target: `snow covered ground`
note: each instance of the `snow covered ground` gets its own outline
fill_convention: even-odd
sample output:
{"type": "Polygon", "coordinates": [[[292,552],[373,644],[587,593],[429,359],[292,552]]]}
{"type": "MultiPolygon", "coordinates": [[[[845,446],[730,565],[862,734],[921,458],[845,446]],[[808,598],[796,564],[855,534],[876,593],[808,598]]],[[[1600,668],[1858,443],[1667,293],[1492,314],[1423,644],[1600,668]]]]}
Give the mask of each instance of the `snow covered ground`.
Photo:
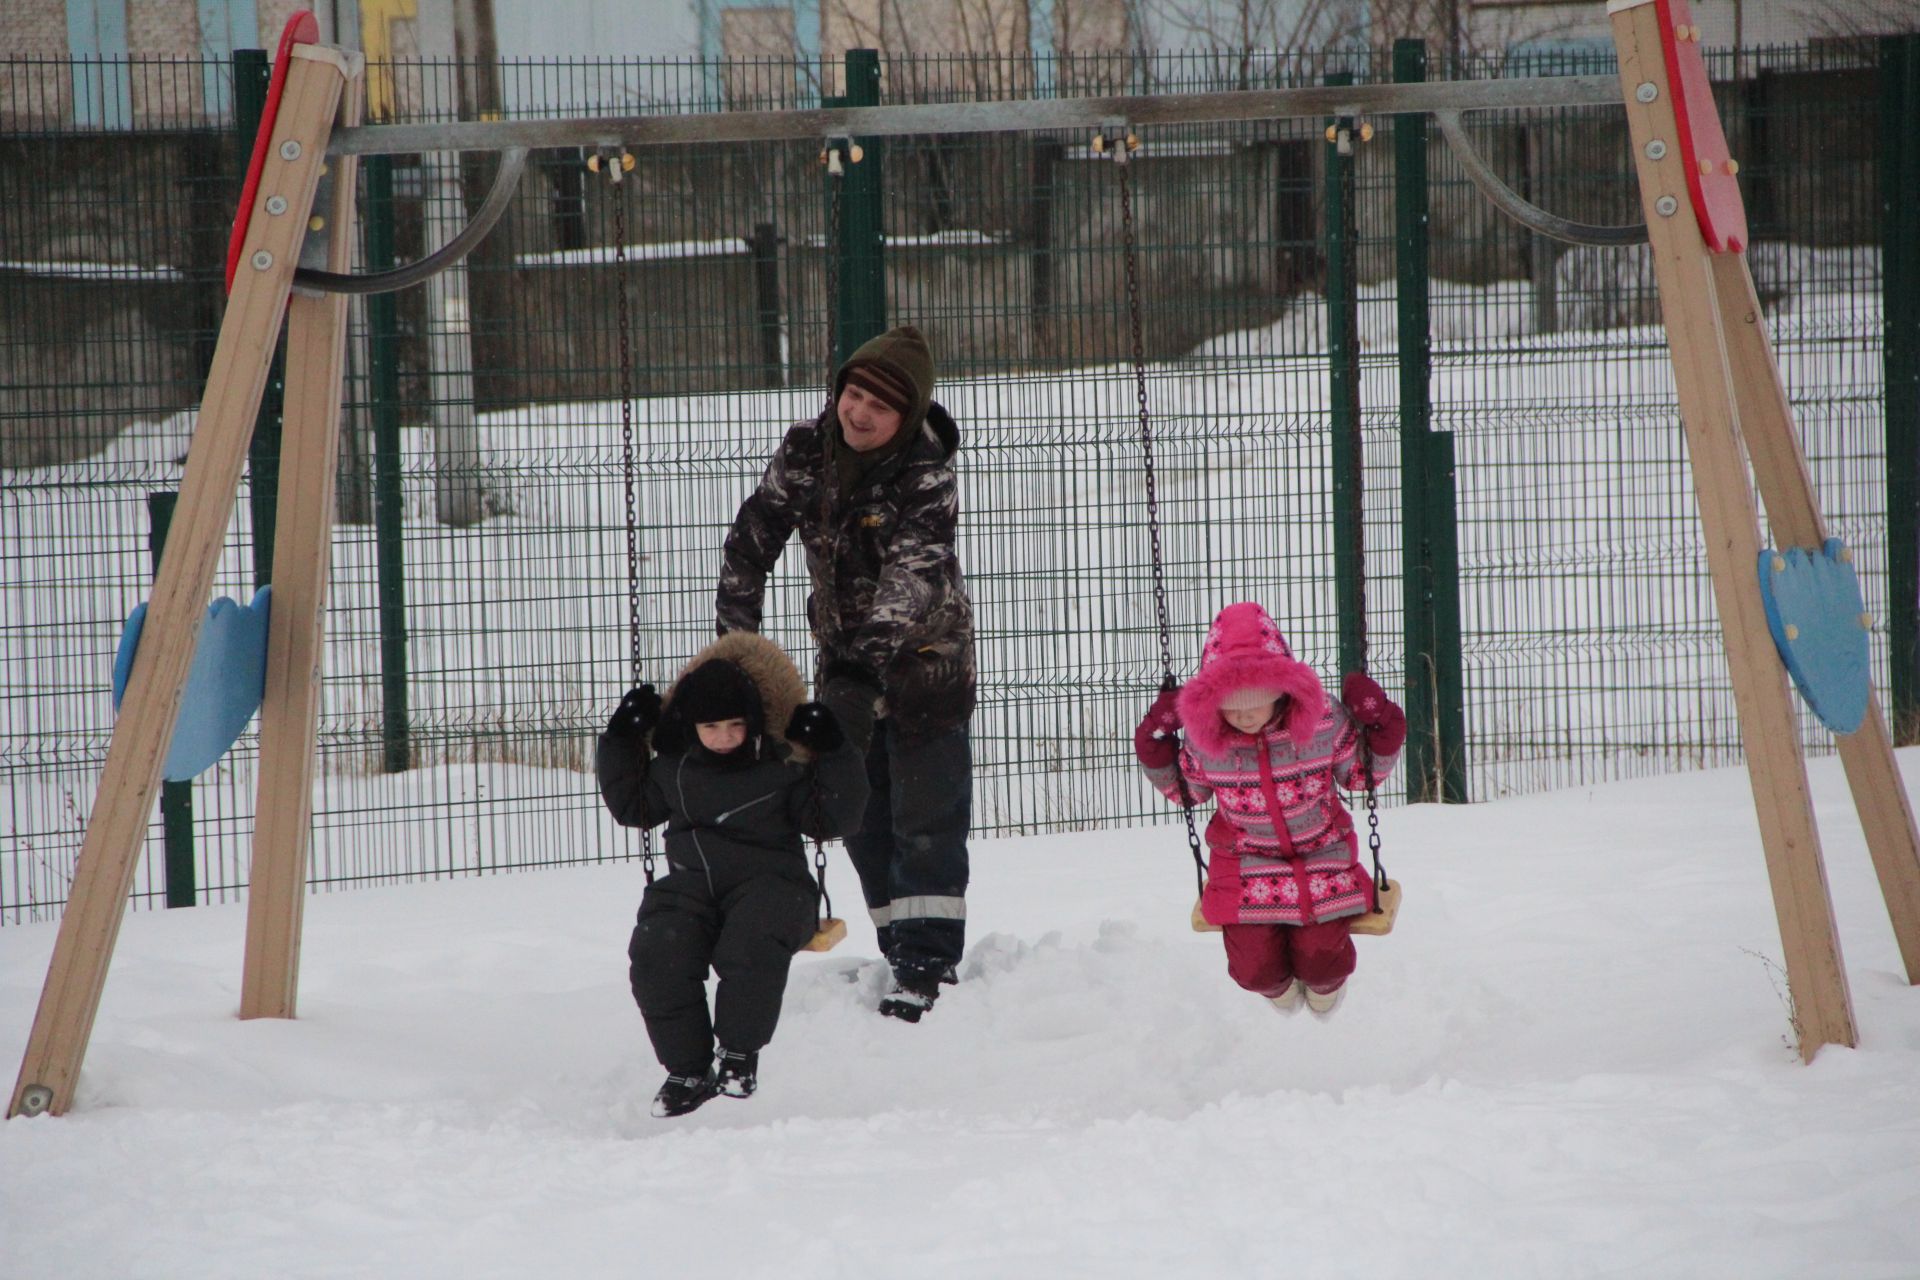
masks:
{"type": "MultiPolygon", "coordinates": [[[[0,1124],[0,1273],[8,1277],[873,1277],[1910,1277],[1920,1273],[1920,992],[1908,986],[1836,760],[1811,766],[1861,1040],[1802,1066],[1792,1048],[1777,932],[1743,770],[1657,778],[1459,808],[1407,807],[1386,814],[1387,855],[1408,900],[1392,937],[1366,940],[1348,1002],[1328,1021],[1278,1015],[1226,979],[1218,938],[1189,933],[1190,867],[1174,827],[980,843],[964,979],[918,1027],[880,1019],[871,932],[860,919],[838,952],[799,960],[758,1097],[659,1122],[645,1108],[660,1079],[625,988],[624,941],[642,877],[635,864],[499,876],[316,896],[308,900],[300,1020],[237,1022],[243,907],[128,916],[72,1113],[0,1124]]],[[[0,929],[0,1063],[19,1062],[56,928],[46,923],[0,929]]],[[[850,898],[854,878],[836,853],[831,882],[850,898]]]]}

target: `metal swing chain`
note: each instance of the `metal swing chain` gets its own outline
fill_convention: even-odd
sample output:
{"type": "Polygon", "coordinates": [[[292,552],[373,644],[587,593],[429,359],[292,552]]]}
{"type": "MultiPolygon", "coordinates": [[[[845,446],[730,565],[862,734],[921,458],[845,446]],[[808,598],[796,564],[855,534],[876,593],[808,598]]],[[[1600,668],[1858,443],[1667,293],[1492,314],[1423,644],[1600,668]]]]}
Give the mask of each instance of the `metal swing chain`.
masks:
{"type": "MultiPolygon", "coordinates": [[[[612,189],[612,222],[617,301],[616,312],[619,369],[617,378],[620,401],[629,627],[629,684],[637,686],[641,680],[640,595],[636,481],[634,450],[631,319],[627,288],[626,221],[623,180],[629,158],[625,153],[607,158],[595,157],[607,173],[612,189]]],[[[643,871],[647,885],[654,883],[655,871],[651,828],[641,828],[643,871]]]]}
{"type": "Polygon", "coordinates": [[[826,885],[827,861],[823,843],[817,839],[813,841],[814,851],[814,867],[818,890],[821,901],[820,919],[824,926],[825,921],[832,918],[832,909],[831,898],[826,885]]]}
{"type": "Polygon", "coordinates": [[[626,225],[624,193],[619,190],[622,170],[618,159],[609,167],[614,190],[613,213],[614,256],[617,282],[618,383],[620,403],[628,597],[630,681],[637,686],[641,677],[640,606],[636,479],[632,394],[631,320],[626,277],[626,225]]]}
{"type": "MultiPolygon", "coordinates": [[[[1351,415],[1351,433],[1354,457],[1354,542],[1355,588],[1361,673],[1367,673],[1369,643],[1367,614],[1364,524],[1365,515],[1364,444],[1361,415],[1357,412],[1351,415]]],[[[1374,913],[1381,913],[1380,898],[1388,887],[1380,853],[1382,843],[1379,828],[1378,798],[1373,766],[1373,753],[1366,730],[1362,726],[1357,736],[1365,789],[1369,852],[1376,891],[1374,913]]],[[[1356,244],[1357,222],[1356,200],[1342,200],[1341,232],[1344,245],[1356,244]]],[[[1358,367],[1352,370],[1350,385],[1358,387],[1358,367]]],[[[1361,138],[1372,137],[1370,125],[1361,138]]]]}
{"type": "MultiPolygon", "coordinates": [[[[827,353],[826,396],[828,408],[833,404],[833,377],[836,354],[839,275],[839,231],[842,214],[843,168],[837,162],[838,154],[831,140],[820,156],[829,178],[829,216],[825,239],[827,262],[826,298],[827,318],[827,353]]],[[[831,897],[827,887],[827,860],[823,843],[817,839],[813,841],[815,879],[820,902],[820,928],[832,917],[831,897]]],[[[823,521],[826,515],[829,485],[821,484],[821,508],[823,521]]]]}
{"type": "MultiPolygon", "coordinates": [[[[1380,898],[1388,889],[1388,880],[1384,871],[1381,856],[1377,787],[1373,767],[1374,756],[1366,730],[1362,727],[1358,734],[1365,789],[1368,830],[1367,843],[1373,867],[1373,878],[1377,892],[1373,912],[1381,913],[1380,898]]],[[[1361,671],[1366,672],[1367,637],[1363,535],[1356,533],[1356,558],[1360,621],[1361,671]]],[[[1356,528],[1364,521],[1356,519],[1356,528]]]]}
{"type": "Polygon", "coordinates": [[[830,141],[821,158],[828,178],[829,202],[828,226],[825,233],[826,267],[826,364],[825,393],[828,406],[833,405],[834,395],[833,378],[837,365],[838,322],[840,282],[839,275],[845,170],[837,143],[830,141]]]}
{"type": "MultiPolygon", "coordinates": [[[[1123,135],[1116,143],[1109,141],[1118,170],[1125,279],[1137,407],[1144,466],[1144,480],[1151,560],[1152,586],[1162,671],[1161,692],[1171,692],[1179,687],[1172,668],[1170,616],[1167,601],[1146,368],[1128,158],[1129,138],[1123,135]]],[[[1207,870],[1193,812],[1195,803],[1176,758],[1175,778],[1179,789],[1189,851],[1195,866],[1197,890],[1204,894],[1207,870]]]]}

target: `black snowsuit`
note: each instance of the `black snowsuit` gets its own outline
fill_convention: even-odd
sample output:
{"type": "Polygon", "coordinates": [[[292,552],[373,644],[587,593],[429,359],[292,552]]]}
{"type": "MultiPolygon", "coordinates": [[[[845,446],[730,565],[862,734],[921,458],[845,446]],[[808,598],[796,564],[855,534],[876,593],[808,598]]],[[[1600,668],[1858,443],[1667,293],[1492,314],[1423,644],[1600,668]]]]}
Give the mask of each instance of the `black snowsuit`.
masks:
{"type": "MultiPolygon", "coordinates": [[[[792,955],[816,932],[818,892],[809,874],[804,838],[837,838],[857,825],[867,800],[864,760],[854,737],[810,761],[771,731],[722,758],[700,745],[693,725],[681,723],[669,691],[651,753],[644,738],[601,735],[595,759],[601,792],[613,816],[625,826],[652,827],[665,823],[664,851],[670,870],[646,888],[629,946],[631,984],[659,1062],[673,1075],[702,1075],[713,1058],[715,1042],[738,1053],[756,1052],[770,1040],[777,1024],[792,955]],[[721,980],[710,1016],[704,986],[710,968],[721,980]]],[[[689,672],[718,649],[738,650],[745,642],[776,648],[756,635],[724,638],[688,664],[689,672]]],[[[784,725],[795,698],[768,697],[771,724],[784,725]]]]}

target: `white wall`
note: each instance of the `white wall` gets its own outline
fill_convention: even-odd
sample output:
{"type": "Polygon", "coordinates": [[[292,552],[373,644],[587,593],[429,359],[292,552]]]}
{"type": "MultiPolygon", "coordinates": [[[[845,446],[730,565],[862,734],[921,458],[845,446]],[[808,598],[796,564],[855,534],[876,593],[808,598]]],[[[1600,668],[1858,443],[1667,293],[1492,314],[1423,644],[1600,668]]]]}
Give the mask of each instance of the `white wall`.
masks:
{"type": "Polygon", "coordinates": [[[694,0],[494,0],[494,21],[499,54],[504,59],[535,57],[576,58],[592,56],[656,58],[696,57],[700,51],[694,0]]]}

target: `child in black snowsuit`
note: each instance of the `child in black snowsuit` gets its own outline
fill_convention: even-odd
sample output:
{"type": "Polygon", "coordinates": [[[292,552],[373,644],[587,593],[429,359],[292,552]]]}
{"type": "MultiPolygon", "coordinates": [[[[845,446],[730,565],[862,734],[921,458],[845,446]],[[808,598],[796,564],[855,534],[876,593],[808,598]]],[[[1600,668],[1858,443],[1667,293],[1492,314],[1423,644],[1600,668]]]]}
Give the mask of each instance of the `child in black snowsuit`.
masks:
{"type": "Polygon", "coordinates": [[[647,829],[665,822],[664,851],[670,870],[646,888],[629,948],[631,986],[657,1057],[670,1074],[653,1102],[654,1116],[685,1115],[718,1093],[744,1099],[756,1088],[757,1053],[773,1036],[793,955],[811,939],[817,925],[817,890],[809,875],[804,838],[829,839],[857,828],[869,794],[862,749],[872,721],[860,723],[861,699],[839,700],[839,715],[820,702],[802,702],[804,687],[797,668],[779,647],[755,633],[735,632],[694,656],[663,700],[648,684],[629,692],[597,743],[596,768],[603,799],[618,822],[647,829]],[[704,986],[710,968],[720,980],[710,1015],[704,986]]]}

